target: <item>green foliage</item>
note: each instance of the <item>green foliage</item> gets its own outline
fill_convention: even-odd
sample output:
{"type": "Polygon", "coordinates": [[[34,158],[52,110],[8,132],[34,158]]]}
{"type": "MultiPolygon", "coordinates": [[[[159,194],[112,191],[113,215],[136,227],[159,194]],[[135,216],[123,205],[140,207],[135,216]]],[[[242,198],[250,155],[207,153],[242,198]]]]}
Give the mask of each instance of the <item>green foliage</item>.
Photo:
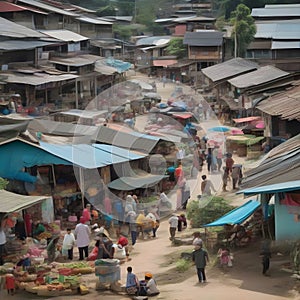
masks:
{"type": "Polygon", "coordinates": [[[235,44],[236,50],[236,56],[241,57],[243,57],[247,48],[247,47],[254,38],[254,36],[256,32],[256,27],[249,8],[243,4],[240,4],[234,12],[232,12],[231,22],[233,25],[233,36],[235,37],[236,45],[235,44]]]}
{"type": "Polygon", "coordinates": [[[1,190],[5,189],[9,182],[10,181],[8,181],[5,179],[0,177],[0,190],[1,190]]]}
{"type": "Polygon", "coordinates": [[[192,262],[190,260],[184,259],[179,259],[176,263],[176,270],[179,272],[185,272],[189,270],[192,265],[192,262]]]}
{"type": "Polygon", "coordinates": [[[190,221],[193,228],[198,228],[205,224],[212,222],[224,215],[233,209],[234,207],[228,204],[226,200],[221,197],[214,196],[198,201],[190,201],[187,207],[187,217],[190,221]]]}
{"type": "Polygon", "coordinates": [[[146,26],[139,24],[124,25],[120,25],[114,24],[113,27],[113,31],[116,37],[123,40],[127,41],[129,40],[131,36],[140,35],[141,35],[141,33],[145,31],[146,27],[146,26]]]}
{"type": "Polygon", "coordinates": [[[106,5],[108,6],[103,6],[98,9],[97,8],[96,14],[97,16],[102,17],[107,16],[111,16],[116,15],[116,9],[115,7],[111,5],[106,5]]]}
{"type": "Polygon", "coordinates": [[[169,55],[173,55],[178,57],[176,58],[183,58],[187,56],[187,46],[183,44],[183,38],[179,38],[179,37],[171,40],[169,44],[166,48],[166,53],[169,55]]]}

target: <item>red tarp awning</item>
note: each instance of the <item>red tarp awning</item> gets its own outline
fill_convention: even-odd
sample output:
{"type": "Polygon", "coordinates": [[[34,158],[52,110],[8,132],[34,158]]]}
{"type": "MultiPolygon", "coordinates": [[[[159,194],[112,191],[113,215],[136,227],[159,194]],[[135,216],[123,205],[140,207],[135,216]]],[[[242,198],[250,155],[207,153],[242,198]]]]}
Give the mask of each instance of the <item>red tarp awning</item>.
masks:
{"type": "Polygon", "coordinates": [[[255,121],[261,120],[261,117],[259,116],[252,116],[248,117],[235,119],[232,120],[236,123],[241,123],[255,121]]]}
{"type": "Polygon", "coordinates": [[[193,115],[189,113],[184,113],[186,114],[172,114],[173,117],[183,119],[187,119],[193,117],[193,115]]]}
{"type": "Polygon", "coordinates": [[[172,65],[178,62],[177,60],[153,60],[153,66],[157,66],[166,67],[170,65],[172,65]]]}

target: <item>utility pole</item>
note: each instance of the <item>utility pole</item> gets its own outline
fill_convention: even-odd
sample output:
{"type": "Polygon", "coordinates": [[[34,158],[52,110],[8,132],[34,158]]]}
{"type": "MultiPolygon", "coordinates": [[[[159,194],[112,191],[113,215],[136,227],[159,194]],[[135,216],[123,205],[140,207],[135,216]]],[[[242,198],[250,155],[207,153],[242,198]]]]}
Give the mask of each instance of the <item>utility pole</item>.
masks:
{"type": "Polygon", "coordinates": [[[136,23],[136,19],[137,7],[136,0],[134,0],[134,23],[136,23]]]}
{"type": "Polygon", "coordinates": [[[239,17],[235,16],[234,27],[234,57],[236,58],[238,55],[238,44],[237,29],[238,18],[239,17]]]}

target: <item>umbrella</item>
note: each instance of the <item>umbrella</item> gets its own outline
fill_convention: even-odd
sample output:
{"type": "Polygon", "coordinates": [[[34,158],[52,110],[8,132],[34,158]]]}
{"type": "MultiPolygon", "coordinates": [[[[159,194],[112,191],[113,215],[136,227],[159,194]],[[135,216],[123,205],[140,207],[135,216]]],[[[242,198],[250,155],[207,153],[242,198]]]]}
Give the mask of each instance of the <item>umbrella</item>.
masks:
{"type": "Polygon", "coordinates": [[[143,90],[149,90],[149,91],[153,90],[153,86],[147,83],[140,80],[135,79],[129,80],[127,81],[133,83],[137,85],[143,90]]]}
{"type": "Polygon", "coordinates": [[[186,103],[182,101],[177,101],[179,102],[174,102],[170,105],[174,107],[179,107],[185,110],[187,109],[187,107],[186,103]]]}
{"type": "Polygon", "coordinates": [[[160,103],[156,104],[156,107],[160,109],[163,109],[168,107],[169,106],[165,103],[160,103]]]}
{"type": "Polygon", "coordinates": [[[219,132],[226,132],[230,131],[230,128],[229,128],[225,126],[217,126],[215,127],[209,128],[208,131],[219,132]]]}

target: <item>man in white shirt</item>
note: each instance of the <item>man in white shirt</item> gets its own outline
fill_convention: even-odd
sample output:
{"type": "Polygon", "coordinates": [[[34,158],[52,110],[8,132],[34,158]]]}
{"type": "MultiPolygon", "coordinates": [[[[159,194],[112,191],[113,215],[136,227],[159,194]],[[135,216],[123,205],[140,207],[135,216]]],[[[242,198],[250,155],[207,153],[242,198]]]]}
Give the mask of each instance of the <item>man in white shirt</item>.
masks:
{"type": "Polygon", "coordinates": [[[80,219],[80,223],[76,225],[75,230],[75,234],[77,245],[79,252],[79,260],[83,260],[85,255],[86,259],[88,256],[88,248],[90,241],[90,236],[91,232],[88,225],[85,224],[85,220],[82,216],[80,219]]]}
{"type": "Polygon", "coordinates": [[[178,216],[175,214],[174,214],[169,218],[168,222],[170,225],[169,229],[170,235],[170,240],[173,241],[175,237],[176,230],[178,226],[178,216]]]}
{"type": "Polygon", "coordinates": [[[151,273],[146,273],[145,276],[145,281],[147,282],[146,286],[147,290],[147,295],[152,296],[158,295],[160,293],[158,289],[155,281],[151,273]]]}

